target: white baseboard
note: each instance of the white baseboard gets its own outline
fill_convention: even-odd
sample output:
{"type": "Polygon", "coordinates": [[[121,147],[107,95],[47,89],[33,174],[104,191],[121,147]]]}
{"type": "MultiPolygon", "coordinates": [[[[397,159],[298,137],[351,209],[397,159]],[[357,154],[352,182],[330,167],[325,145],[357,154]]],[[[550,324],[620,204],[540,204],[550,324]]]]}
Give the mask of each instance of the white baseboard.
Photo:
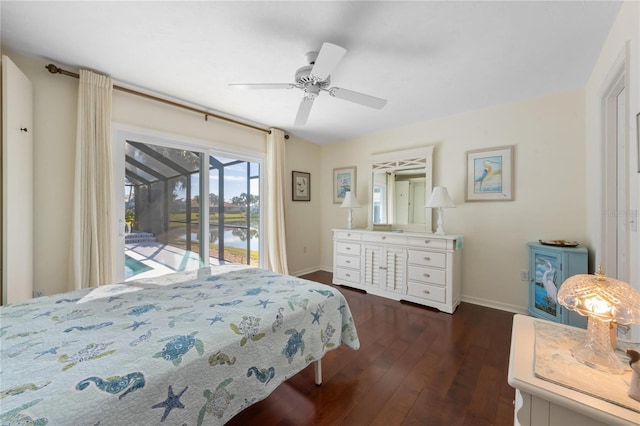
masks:
{"type": "Polygon", "coordinates": [[[465,302],[487,307],[504,311],[527,315],[527,311],[526,307],[502,303],[487,299],[479,298],[468,296],[462,295],[461,300],[465,302]]]}
{"type": "Polygon", "coordinates": [[[321,268],[317,267],[311,267],[313,268],[309,268],[298,271],[293,272],[289,272],[289,275],[297,277],[322,270],[321,268]]]}

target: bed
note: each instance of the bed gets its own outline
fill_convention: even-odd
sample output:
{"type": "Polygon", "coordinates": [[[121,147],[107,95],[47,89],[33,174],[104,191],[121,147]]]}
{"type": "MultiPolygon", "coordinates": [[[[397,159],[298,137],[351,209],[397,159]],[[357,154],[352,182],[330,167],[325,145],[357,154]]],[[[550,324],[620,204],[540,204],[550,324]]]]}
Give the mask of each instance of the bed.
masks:
{"type": "Polygon", "coordinates": [[[278,385],[314,362],[319,373],[319,361],[324,354],[342,344],[358,350],[359,341],[349,306],[341,293],[333,287],[242,265],[214,266],[210,274],[184,273],[44,297],[0,308],[0,424],[69,425],[184,425],[223,424],[244,408],[268,396],[278,385]]]}

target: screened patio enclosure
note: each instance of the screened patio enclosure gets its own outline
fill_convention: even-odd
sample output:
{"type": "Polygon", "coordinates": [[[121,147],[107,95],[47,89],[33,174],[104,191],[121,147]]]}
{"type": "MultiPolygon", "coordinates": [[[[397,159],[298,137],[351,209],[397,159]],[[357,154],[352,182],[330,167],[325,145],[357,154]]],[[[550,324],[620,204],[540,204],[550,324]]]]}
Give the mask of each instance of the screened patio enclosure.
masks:
{"type": "Polygon", "coordinates": [[[187,259],[199,259],[198,267],[207,266],[211,259],[259,266],[259,223],[260,177],[259,164],[247,161],[220,157],[186,149],[179,149],[127,140],[125,146],[125,218],[126,224],[125,245],[140,244],[163,246],[184,251],[185,265],[175,265],[170,269],[185,270],[187,259]]]}

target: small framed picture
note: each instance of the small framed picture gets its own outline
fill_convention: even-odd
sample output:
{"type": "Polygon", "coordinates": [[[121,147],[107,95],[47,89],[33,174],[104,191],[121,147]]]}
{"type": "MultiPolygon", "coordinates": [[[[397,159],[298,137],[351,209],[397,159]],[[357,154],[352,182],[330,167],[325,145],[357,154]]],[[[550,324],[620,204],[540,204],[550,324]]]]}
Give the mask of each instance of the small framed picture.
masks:
{"type": "Polygon", "coordinates": [[[466,201],[506,201],[513,200],[513,146],[498,147],[468,151],[466,153],[466,190],[465,197],[466,201]]]}
{"type": "Polygon", "coordinates": [[[333,172],[333,204],[343,203],[346,192],[351,191],[353,196],[356,196],[356,166],[349,166],[351,167],[335,168],[333,172]]]}
{"type": "Polygon", "coordinates": [[[310,201],[310,173],[296,171],[292,171],[292,201],[310,201]]]}

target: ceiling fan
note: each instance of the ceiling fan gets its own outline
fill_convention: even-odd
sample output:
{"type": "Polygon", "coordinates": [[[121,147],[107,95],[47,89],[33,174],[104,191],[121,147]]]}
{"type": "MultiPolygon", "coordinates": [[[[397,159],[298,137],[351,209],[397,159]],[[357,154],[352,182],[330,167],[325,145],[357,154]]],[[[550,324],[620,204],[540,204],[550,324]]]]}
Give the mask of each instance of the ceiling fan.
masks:
{"type": "Polygon", "coordinates": [[[303,126],[307,121],[314,101],[321,91],[328,92],[330,96],[373,108],[380,109],[386,104],[386,100],[354,91],[337,87],[330,87],[330,74],[345,54],[347,50],[332,43],[324,42],[319,52],[309,52],[304,56],[309,65],[299,68],[295,74],[295,83],[235,84],[230,84],[230,86],[242,89],[290,89],[295,88],[303,90],[305,94],[300,104],[294,124],[303,126]]]}

